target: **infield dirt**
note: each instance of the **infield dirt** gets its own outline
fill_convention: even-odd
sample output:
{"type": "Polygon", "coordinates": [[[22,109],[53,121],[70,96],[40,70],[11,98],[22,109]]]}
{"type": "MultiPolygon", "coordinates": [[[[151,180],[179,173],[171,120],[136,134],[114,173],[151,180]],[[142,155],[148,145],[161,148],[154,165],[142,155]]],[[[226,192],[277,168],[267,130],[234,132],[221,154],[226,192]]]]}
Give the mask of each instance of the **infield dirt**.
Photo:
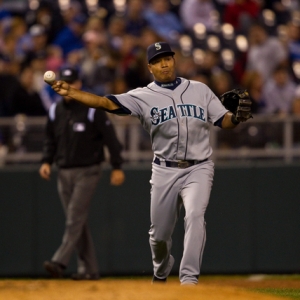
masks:
{"type": "Polygon", "coordinates": [[[0,280],[0,300],[90,300],[191,300],[237,300],[264,300],[287,299],[290,298],[278,297],[245,290],[248,288],[270,288],[274,287],[278,288],[282,287],[287,288],[300,288],[300,280],[284,280],[253,278],[216,277],[208,278],[204,277],[197,286],[180,286],[177,279],[171,278],[167,284],[160,284],[152,285],[149,279],[113,279],[109,278],[96,281],[74,281],[66,279],[57,280],[47,279],[4,279],[0,280]]]}

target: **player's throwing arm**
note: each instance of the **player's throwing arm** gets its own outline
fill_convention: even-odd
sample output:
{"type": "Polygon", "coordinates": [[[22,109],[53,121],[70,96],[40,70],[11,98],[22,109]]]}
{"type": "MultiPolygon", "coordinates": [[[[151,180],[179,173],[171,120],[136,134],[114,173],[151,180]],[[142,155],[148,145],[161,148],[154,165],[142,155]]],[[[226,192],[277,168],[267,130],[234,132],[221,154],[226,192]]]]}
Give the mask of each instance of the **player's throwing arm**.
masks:
{"type": "Polygon", "coordinates": [[[70,85],[64,81],[55,81],[56,77],[54,71],[46,71],[44,75],[44,80],[47,84],[51,85],[52,89],[57,93],[62,96],[67,96],[72,98],[90,107],[97,108],[102,108],[113,111],[119,108],[119,106],[105,97],[103,97],[83,91],[70,87],[70,85]]]}

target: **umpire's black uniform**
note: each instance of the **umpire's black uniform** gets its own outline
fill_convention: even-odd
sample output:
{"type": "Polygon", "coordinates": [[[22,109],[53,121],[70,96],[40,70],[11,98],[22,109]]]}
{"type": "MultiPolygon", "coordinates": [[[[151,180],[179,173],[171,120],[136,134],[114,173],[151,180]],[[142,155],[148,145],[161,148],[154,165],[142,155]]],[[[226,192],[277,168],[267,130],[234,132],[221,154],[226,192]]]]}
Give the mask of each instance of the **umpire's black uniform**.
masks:
{"type": "Polygon", "coordinates": [[[98,270],[98,265],[95,251],[91,235],[87,225],[88,211],[90,202],[98,182],[100,174],[100,164],[104,159],[104,151],[103,146],[107,145],[110,155],[110,163],[114,169],[120,168],[123,161],[121,154],[122,147],[116,136],[114,128],[104,111],[90,108],[74,101],[61,100],[57,104],[53,104],[50,108],[46,128],[46,138],[44,144],[42,163],[51,164],[56,163],[58,170],[58,192],[63,205],[66,217],[66,225],[62,243],[57,250],[48,265],[43,264],[49,272],[56,277],[60,277],[60,269],[56,274],[53,268],[53,262],[64,269],[68,264],[72,254],[76,249],[78,254],[78,274],[87,274],[94,277],[81,279],[90,279],[97,278],[98,270]]]}

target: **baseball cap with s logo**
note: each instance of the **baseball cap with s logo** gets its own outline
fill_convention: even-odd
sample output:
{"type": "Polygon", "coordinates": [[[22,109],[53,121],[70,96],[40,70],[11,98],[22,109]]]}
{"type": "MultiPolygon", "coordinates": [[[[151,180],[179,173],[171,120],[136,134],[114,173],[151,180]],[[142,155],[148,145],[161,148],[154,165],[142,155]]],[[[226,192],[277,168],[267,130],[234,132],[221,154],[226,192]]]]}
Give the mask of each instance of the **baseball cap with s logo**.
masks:
{"type": "Polygon", "coordinates": [[[161,45],[159,43],[155,43],[155,46],[156,50],[160,50],[161,49],[161,45]]]}
{"type": "Polygon", "coordinates": [[[165,42],[156,42],[158,43],[151,44],[147,49],[147,55],[148,63],[150,63],[150,61],[159,56],[167,56],[171,55],[172,56],[176,53],[174,52],[173,52],[169,44],[165,42]]]}

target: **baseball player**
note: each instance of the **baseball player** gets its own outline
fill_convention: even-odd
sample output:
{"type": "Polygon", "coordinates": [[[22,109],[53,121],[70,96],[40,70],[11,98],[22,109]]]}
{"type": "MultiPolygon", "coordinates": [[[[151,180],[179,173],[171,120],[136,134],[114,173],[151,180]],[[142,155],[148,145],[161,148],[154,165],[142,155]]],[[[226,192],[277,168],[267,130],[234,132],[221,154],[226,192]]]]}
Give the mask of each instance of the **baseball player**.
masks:
{"type": "Polygon", "coordinates": [[[148,68],[155,80],[145,87],[135,89],[121,95],[107,95],[103,97],[92,94],[70,87],[65,81],[55,81],[51,87],[59,94],[70,97],[93,108],[100,108],[112,113],[122,115],[131,115],[138,118],[145,129],[150,134],[154,156],[152,165],[151,188],[151,224],[149,232],[154,275],[152,283],[165,282],[172,269],[175,260],[171,254],[172,241],[171,237],[182,205],[185,209],[185,224],[184,249],[179,272],[180,281],[182,285],[197,285],[206,238],[206,225],[204,217],[209,200],[214,174],[214,164],[210,157],[212,153],[212,149],[209,143],[209,135],[210,123],[225,129],[233,128],[241,121],[246,121],[251,115],[248,108],[241,102],[239,111],[236,115],[229,111],[205,84],[183,78],[176,77],[174,52],[166,42],[158,42],[149,46],[147,50],[148,68]]]}

